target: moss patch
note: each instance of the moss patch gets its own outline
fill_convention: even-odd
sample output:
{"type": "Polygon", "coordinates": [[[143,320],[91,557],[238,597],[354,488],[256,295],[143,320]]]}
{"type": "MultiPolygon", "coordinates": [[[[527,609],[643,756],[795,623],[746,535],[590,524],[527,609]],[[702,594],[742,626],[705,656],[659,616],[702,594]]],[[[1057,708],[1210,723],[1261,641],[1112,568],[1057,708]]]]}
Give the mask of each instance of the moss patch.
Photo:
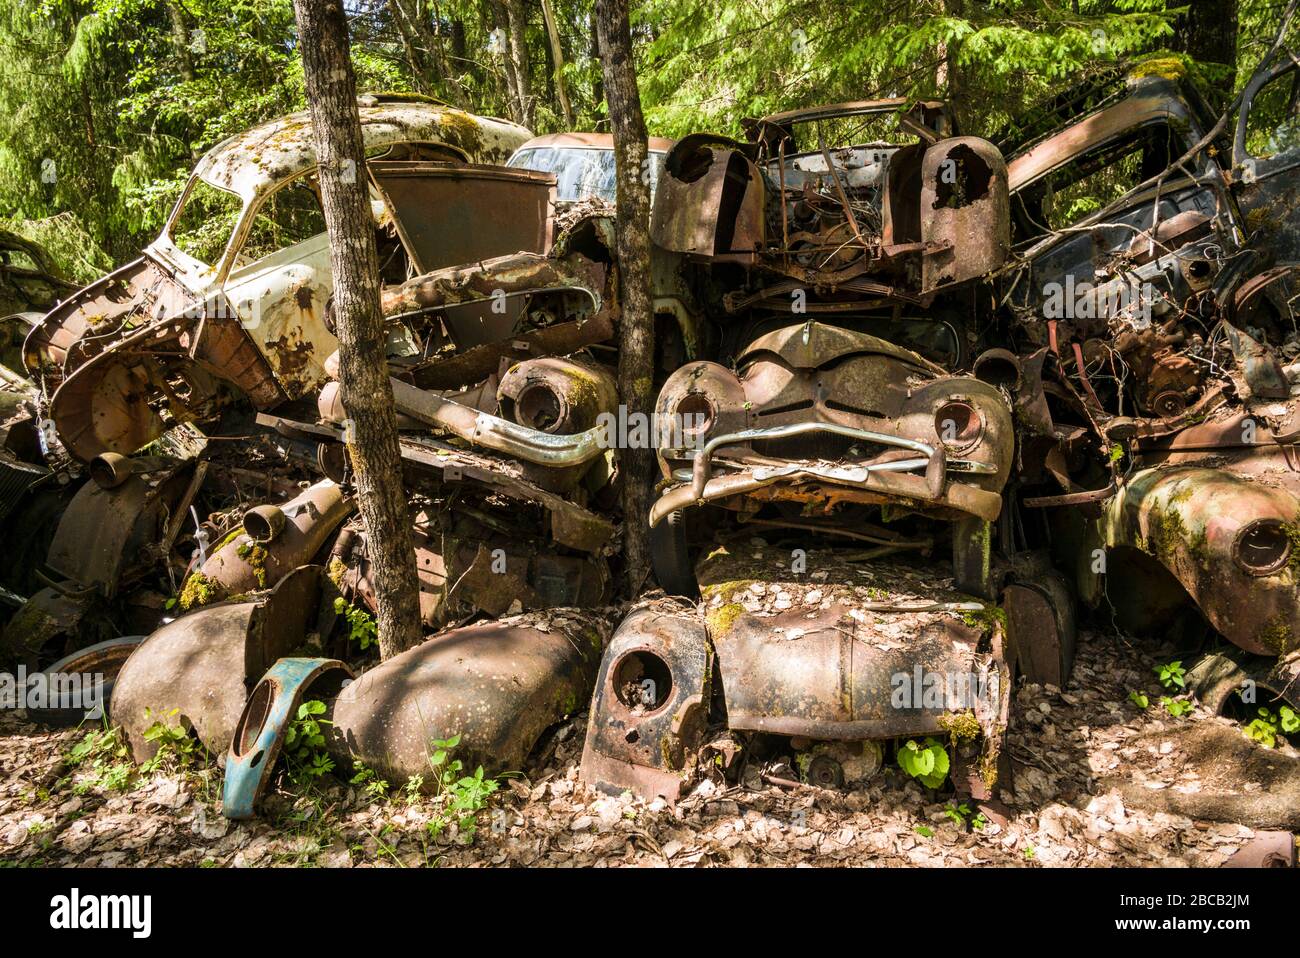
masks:
{"type": "Polygon", "coordinates": [[[1256,636],[1256,640],[1278,655],[1283,655],[1295,647],[1295,639],[1288,618],[1285,614],[1279,613],[1268,620],[1256,636]]]}
{"type": "Polygon", "coordinates": [[[972,709],[960,712],[947,712],[939,717],[938,722],[940,728],[947,732],[953,745],[974,740],[982,731],[972,709]]]}
{"type": "Polygon", "coordinates": [[[983,609],[976,611],[965,611],[960,613],[961,620],[970,628],[984,634],[994,631],[996,627],[1000,625],[1005,633],[1007,625],[1007,616],[1005,610],[1000,606],[992,604],[986,604],[983,609]]]}
{"type": "Polygon", "coordinates": [[[267,588],[267,575],[265,564],[268,557],[268,552],[264,546],[251,542],[246,542],[237,548],[237,554],[248,563],[253,572],[259,588],[267,588]]]}
{"type": "Polygon", "coordinates": [[[1179,512],[1171,510],[1152,512],[1148,534],[1144,547],[1145,551],[1155,556],[1167,565],[1171,563],[1181,543],[1190,542],[1191,538],[1179,512]]]}
{"type": "Polygon", "coordinates": [[[183,612],[194,608],[205,606],[218,598],[218,593],[215,584],[200,572],[195,572],[186,581],[178,598],[178,605],[183,612]]]}
{"type": "Polygon", "coordinates": [[[745,611],[744,607],[739,603],[730,603],[709,611],[706,615],[706,622],[709,632],[710,638],[716,641],[726,635],[734,625],[736,621],[745,611]]]}
{"type": "Polygon", "coordinates": [[[347,566],[341,559],[333,555],[330,559],[327,570],[327,574],[336,587],[342,588],[342,580],[347,570],[347,566]]]}

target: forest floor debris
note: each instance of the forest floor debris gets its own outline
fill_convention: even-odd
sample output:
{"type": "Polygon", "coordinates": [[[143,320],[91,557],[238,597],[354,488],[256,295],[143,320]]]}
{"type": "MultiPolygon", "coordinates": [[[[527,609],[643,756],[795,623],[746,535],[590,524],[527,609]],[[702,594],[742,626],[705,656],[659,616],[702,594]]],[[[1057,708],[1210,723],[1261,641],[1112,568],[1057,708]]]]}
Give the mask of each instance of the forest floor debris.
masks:
{"type": "Polygon", "coordinates": [[[40,730],[14,712],[0,718],[0,864],[15,866],[473,866],[601,867],[608,866],[1134,866],[1220,866],[1256,833],[1249,827],[1138,809],[1125,803],[1115,783],[1124,779],[1152,788],[1195,790],[1198,779],[1213,780],[1213,770],[1182,753],[1188,731],[1220,725],[1240,735],[1239,725],[1197,709],[1177,718],[1155,704],[1141,711],[1128,695],[1153,685],[1153,669],[1179,652],[1085,631],[1073,677],[1065,691],[1030,685],[1018,690],[1010,746],[1015,763],[1014,790],[1001,792],[1011,815],[973,829],[953,801],[928,792],[892,766],[855,792],[764,786],[751,766],[742,784],[724,789],[704,781],[677,805],[601,794],[577,781],[586,717],[579,717],[554,732],[531,775],[507,778],[482,813],[472,844],[464,844],[454,823],[431,839],[428,824],[437,814],[426,797],[409,802],[399,782],[381,798],[373,786],[327,782],[309,796],[276,792],[259,820],[234,824],[220,815],[221,772],[215,767],[141,774],[121,792],[68,766],[65,758],[86,732],[40,730]]]}

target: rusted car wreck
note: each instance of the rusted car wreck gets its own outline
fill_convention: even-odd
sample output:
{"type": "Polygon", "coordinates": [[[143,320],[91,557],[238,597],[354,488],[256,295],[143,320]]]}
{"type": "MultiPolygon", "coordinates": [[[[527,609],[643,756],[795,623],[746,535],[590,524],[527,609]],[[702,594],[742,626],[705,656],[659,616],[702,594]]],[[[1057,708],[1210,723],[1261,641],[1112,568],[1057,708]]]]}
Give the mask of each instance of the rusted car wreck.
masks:
{"type": "Polygon", "coordinates": [[[1018,353],[1017,407],[1023,427],[1022,507],[1047,519],[1025,522],[1027,535],[1050,538],[1063,568],[1071,569],[1082,601],[1112,606],[1122,627],[1141,634],[1166,625],[1184,610],[1193,610],[1241,651],[1231,655],[1240,680],[1249,677],[1295,705],[1296,629],[1300,622],[1294,554],[1300,506],[1294,442],[1297,435],[1296,360],[1300,347],[1294,311],[1295,241],[1287,202],[1298,154],[1286,137],[1290,117],[1277,99],[1295,80],[1295,61],[1280,50],[1261,65],[1244,90],[1235,128],[1221,132],[1177,64],[1157,61],[1076,94],[1089,108],[1063,129],[1025,134],[1008,159],[1018,261],[995,281],[1006,310],[995,318],[996,335],[1018,353]],[[1101,192],[1090,208],[1069,200],[1101,192]]]}
{"type": "Polygon", "coordinates": [[[922,742],[944,753],[957,792],[988,802],[1011,771],[1003,746],[1018,680],[1065,686],[1073,664],[1076,614],[1096,608],[1130,633],[1152,632],[1180,614],[1212,640],[1192,679],[1209,705],[1222,709],[1245,678],[1296,705],[1300,334],[1294,315],[1297,245],[1290,219],[1299,146],[1288,139],[1297,61],[1275,52],[1246,86],[1235,131],[1216,123],[1175,64],[1153,60],[1061,96],[1015,131],[964,136],[941,101],[876,100],[790,111],[747,123],[744,141],[702,133],[651,144],[655,167],[651,265],[657,346],[655,430],[659,477],[648,516],[621,515],[619,451],[606,426],[622,410],[614,376],[620,318],[609,137],[580,133],[536,138],[514,125],[406,97],[362,100],[390,369],[427,641],[380,664],[356,640],[356,610],[374,607],[367,529],[355,509],[310,132],[302,116],[273,121],[219,146],[201,160],[162,236],[136,261],[28,321],[5,434],[0,519],[17,552],[0,580],[10,608],[0,651],[30,668],[103,671],[113,678],[110,712],[140,760],[152,754],[151,724],[168,715],[226,762],[226,815],[255,815],[296,709],[309,697],[326,702],[329,752],[401,782],[425,771],[430,740],[460,735],[463,751],[492,772],[522,768],[550,726],[589,707],[581,776],[596,787],[675,799],[700,775],[835,787],[863,781],[922,742]],[[660,593],[621,595],[620,527],[648,523],[660,593]]]}

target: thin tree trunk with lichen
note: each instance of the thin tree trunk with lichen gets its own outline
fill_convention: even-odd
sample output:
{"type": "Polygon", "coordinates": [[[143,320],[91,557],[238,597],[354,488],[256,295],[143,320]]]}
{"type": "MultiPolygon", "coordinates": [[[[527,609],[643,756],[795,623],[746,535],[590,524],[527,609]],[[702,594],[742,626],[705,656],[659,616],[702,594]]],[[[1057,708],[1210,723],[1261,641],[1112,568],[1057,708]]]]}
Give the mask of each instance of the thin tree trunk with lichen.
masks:
{"type": "Polygon", "coordinates": [[[487,0],[487,5],[490,15],[490,20],[494,25],[494,30],[498,30],[503,40],[501,52],[503,70],[506,82],[506,95],[508,110],[511,119],[518,123],[523,123],[523,116],[514,60],[509,54],[509,17],[504,0],[487,0]]]}
{"type": "Polygon", "coordinates": [[[553,73],[556,94],[567,129],[572,129],[575,124],[575,116],[568,95],[563,72],[565,64],[561,40],[552,6],[551,0],[542,0],[542,10],[553,60],[553,73]]]}
{"type": "MultiPolygon", "coordinates": [[[[621,397],[630,415],[639,414],[649,417],[653,408],[653,369],[654,333],[650,270],[648,151],[647,132],[640,101],[630,35],[627,0],[597,0],[595,7],[604,84],[614,142],[616,173],[616,230],[621,309],[618,380],[621,397]]],[[[648,576],[650,565],[648,523],[650,491],[654,476],[654,456],[651,448],[620,450],[620,470],[622,474],[625,547],[629,592],[637,595],[648,576]]]]}
{"type": "Polygon", "coordinates": [[[335,322],[339,344],[341,398],[351,422],[350,450],[360,511],[367,528],[377,609],[378,639],[384,660],[419,643],[423,639],[418,600],[418,582],[397,437],[397,425],[385,355],[377,253],[365,169],[364,150],[345,15],[341,0],[294,0],[307,94],[319,163],[319,183],[331,254],[335,322]]]}
{"type": "Polygon", "coordinates": [[[522,0],[506,0],[509,29],[509,38],[507,54],[513,64],[517,91],[520,103],[520,122],[527,127],[532,127],[535,113],[533,96],[531,88],[530,67],[526,33],[526,14],[522,0]]]}
{"type": "Polygon", "coordinates": [[[169,2],[167,5],[171,26],[173,48],[177,59],[182,78],[187,81],[193,81],[196,75],[190,46],[191,42],[189,31],[184,12],[176,2],[169,2]]]}

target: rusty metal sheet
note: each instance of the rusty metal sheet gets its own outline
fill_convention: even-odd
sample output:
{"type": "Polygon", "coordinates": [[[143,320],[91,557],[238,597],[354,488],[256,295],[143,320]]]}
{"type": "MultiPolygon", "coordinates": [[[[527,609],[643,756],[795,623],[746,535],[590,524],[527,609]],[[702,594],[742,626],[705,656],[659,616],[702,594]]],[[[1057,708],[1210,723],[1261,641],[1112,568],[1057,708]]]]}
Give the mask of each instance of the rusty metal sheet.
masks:
{"type": "Polygon", "coordinates": [[[551,533],[557,543],[586,552],[601,552],[613,538],[615,527],[609,520],[561,496],[543,489],[524,475],[518,463],[486,453],[469,451],[429,438],[403,435],[398,442],[403,458],[418,465],[435,470],[448,480],[470,479],[499,490],[509,497],[539,504],[551,513],[551,533]]]}
{"type": "Polygon", "coordinates": [[[59,523],[46,558],[46,564],[61,575],[83,586],[94,587],[107,597],[114,596],[123,580],[156,563],[157,555],[151,549],[161,537],[168,507],[179,492],[175,480],[179,467],[173,464],[145,478],[134,473],[114,488],[104,488],[94,481],[84,484],[70,502],[59,523]]]}
{"type": "Polygon", "coordinates": [[[605,309],[587,318],[578,319],[530,331],[495,342],[476,346],[447,358],[430,361],[415,367],[408,374],[413,384],[423,389],[453,389],[479,382],[498,370],[502,359],[522,359],[536,357],[569,355],[585,347],[611,340],[614,334],[613,311],[605,309]]]}
{"type": "Polygon", "coordinates": [[[860,625],[847,604],[837,604],[811,618],[805,610],[761,617],[741,611],[725,628],[712,629],[730,727],[824,740],[886,738],[942,732],[941,719],[954,708],[946,697],[937,708],[914,704],[904,708],[890,703],[899,676],[934,675],[968,676],[987,666],[975,654],[980,633],[951,616],[925,625],[903,642],[874,641],[870,625],[860,625]]]}
{"type": "Polygon", "coordinates": [[[219,756],[228,750],[251,688],[274,663],[302,643],[321,615],[324,577],[319,567],[303,567],[287,575],[266,598],[253,602],[232,602],[206,608],[172,621],[153,633],[127,660],[116,680],[111,706],[111,721],[122,726],[137,762],[153,756],[158,744],[147,740],[144,733],[157,721],[190,729],[210,752],[219,756]]]}
{"type": "Polygon", "coordinates": [[[360,761],[389,781],[401,784],[418,775],[432,788],[429,761],[434,741],[460,735],[458,754],[470,769],[481,763],[490,774],[522,770],[529,752],[547,727],[586,707],[608,631],[601,617],[572,610],[553,610],[447,631],[369,670],[342,691],[329,708],[328,749],[342,762],[360,761]]]}
{"type": "Polygon", "coordinates": [[[915,101],[903,96],[873,100],[855,101],[799,108],[766,116],[760,122],[764,124],[781,127],[844,116],[877,113],[906,112],[929,127],[935,135],[944,136],[950,133],[952,123],[950,109],[945,102],[936,100],[915,101]]]}
{"type": "Polygon", "coordinates": [[[707,725],[713,657],[704,625],[693,613],[651,606],[633,610],[620,624],[603,656],[590,712],[581,766],[582,780],[615,795],[629,788],[646,799],[658,795],[675,802],[691,769],[707,725]]]}
{"type": "Polygon", "coordinates": [[[1112,106],[1104,108],[1017,153],[1008,160],[1009,187],[1015,191],[1091,148],[1149,122],[1191,123],[1187,105],[1179,99],[1165,95],[1146,94],[1126,98],[1112,106]]]}
{"type": "Polygon", "coordinates": [[[735,254],[752,254],[765,240],[764,212],[765,192],[762,176],[757,167],[738,148],[717,148],[718,138],[697,135],[684,138],[668,154],[656,190],[651,219],[651,237],[655,245],[664,249],[704,258],[735,254]]]}
{"type": "Polygon", "coordinates": [[[1014,657],[1022,674],[1031,682],[1065,688],[1072,669],[1076,637],[1072,597],[1060,574],[1052,572],[1030,581],[1009,583],[1002,592],[1002,605],[1007,617],[1008,645],[1014,649],[1014,657]]]}
{"type": "Polygon", "coordinates": [[[1284,655],[1300,647],[1300,604],[1297,598],[1296,528],[1300,528],[1300,500],[1294,492],[1213,467],[1166,466],[1138,471],[1128,478],[1109,502],[1096,528],[1100,541],[1106,548],[1127,547],[1147,554],[1160,563],[1181,583],[1213,626],[1228,640],[1248,651],[1263,655],[1284,655]]]}
{"type": "Polygon", "coordinates": [[[469,266],[448,267],[417,277],[398,287],[383,290],[381,298],[385,317],[440,309],[450,336],[459,349],[470,349],[514,336],[527,298],[539,295],[575,294],[581,305],[565,310],[566,317],[581,318],[599,312],[606,299],[607,267],[578,253],[559,258],[528,251],[495,257],[469,266]]]}
{"type": "Polygon", "coordinates": [[[556,179],[552,174],[490,166],[397,161],[371,161],[366,168],[382,194],[417,274],[519,252],[547,253],[551,239],[551,215],[556,179]]]}
{"type": "Polygon", "coordinates": [[[922,291],[927,292],[981,277],[1004,265],[1011,249],[1010,206],[1006,164],[995,145],[977,137],[956,137],[944,140],[926,150],[922,161],[920,215],[921,238],[927,248],[922,255],[922,291]]]}
{"type": "Polygon", "coordinates": [[[789,554],[776,549],[748,546],[739,551],[718,548],[697,567],[706,622],[717,657],[729,727],[823,740],[867,739],[939,733],[946,713],[970,708],[983,727],[994,728],[1011,689],[999,637],[1001,628],[991,603],[973,601],[923,563],[881,558],[865,566],[840,550],[808,549],[807,566],[819,570],[818,582],[802,580],[790,572],[789,554]]]}

